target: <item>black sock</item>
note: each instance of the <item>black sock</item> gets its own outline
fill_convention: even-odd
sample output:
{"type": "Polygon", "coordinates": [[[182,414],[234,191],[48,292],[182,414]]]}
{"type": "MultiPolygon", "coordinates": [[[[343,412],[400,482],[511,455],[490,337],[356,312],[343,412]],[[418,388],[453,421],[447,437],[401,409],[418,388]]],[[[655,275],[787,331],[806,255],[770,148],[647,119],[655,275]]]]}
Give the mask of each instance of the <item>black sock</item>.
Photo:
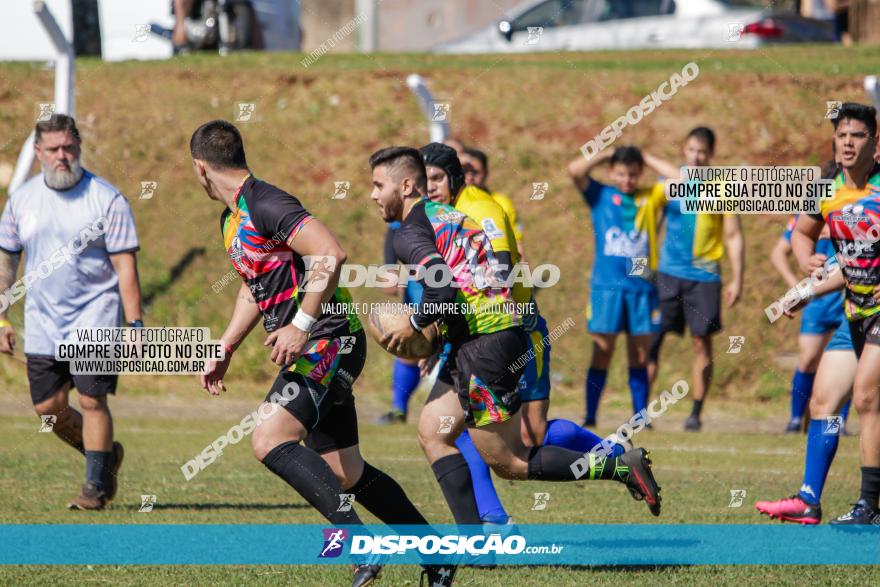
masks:
{"type": "Polygon", "coordinates": [[[85,450],[86,464],[86,481],[94,484],[99,491],[104,490],[107,478],[110,474],[112,463],[112,452],[96,451],[85,450]]]}
{"type": "Polygon", "coordinates": [[[861,487],[860,498],[866,501],[873,511],[877,512],[880,507],[877,500],[880,500],[880,468],[876,467],[863,467],[861,469],[861,487]]]}
{"type": "Polygon", "coordinates": [[[694,400],[693,403],[691,415],[699,420],[701,413],[704,400],[700,399],[701,400],[694,400]]]}
{"type": "Polygon", "coordinates": [[[466,460],[459,452],[439,459],[432,464],[432,468],[439,483],[443,494],[453,514],[456,523],[460,525],[469,524],[477,525],[481,523],[469,469],[466,460]]]}
{"type": "Polygon", "coordinates": [[[392,478],[380,470],[365,462],[363,472],[360,478],[347,492],[355,495],[355,504],[359,503],[383,522],[389,525],[427,525],[427,521],[411,502],[400,485],[392,478]]]}
{"type": "Polygon", "coordinates": [[[618,462],[617,458],[585,454],[554,446],[541,446],[531,448],[528,463],[528,479],[533,480],[558,481],[571,481],[581,479],[612,479],[625,482],[630,468],[618,462]]]}
{"type": "Polygon", "coordinates": [[[340,495],[344,493],[337,478],[330,467],[316,452],[293,441],[289,441],[273,448],[262,461],[268,469],[283,479],[327,519],[334,524],[362,524],[353,507],[346,511],[339,511],[341,503],[340,495]]]}

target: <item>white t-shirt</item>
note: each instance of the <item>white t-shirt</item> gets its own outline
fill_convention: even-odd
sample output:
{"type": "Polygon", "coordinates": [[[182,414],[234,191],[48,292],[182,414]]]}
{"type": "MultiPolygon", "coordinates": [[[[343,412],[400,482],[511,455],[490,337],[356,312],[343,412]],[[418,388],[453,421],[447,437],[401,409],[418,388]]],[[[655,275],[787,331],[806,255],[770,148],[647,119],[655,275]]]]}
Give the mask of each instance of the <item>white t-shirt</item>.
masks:
{"type": "Polygon", "coordinates": [[[26,252],[25,274],[8,290],[0,293],[0,311],[18,301],[27,292],[25,304],[25,353],[29,355],[55,356],[55,341],[74,340],[76,328],[120,326],[120,300],[117,276],[109,258],[110,254],[139,250],[139,244],[130,205],[118,189],[105,180],[85,171],[83,177],[74,187],[62,191],[49,188],[39,173],[11,195],[0,218],[0,248],[10,252],[26,252]]]}

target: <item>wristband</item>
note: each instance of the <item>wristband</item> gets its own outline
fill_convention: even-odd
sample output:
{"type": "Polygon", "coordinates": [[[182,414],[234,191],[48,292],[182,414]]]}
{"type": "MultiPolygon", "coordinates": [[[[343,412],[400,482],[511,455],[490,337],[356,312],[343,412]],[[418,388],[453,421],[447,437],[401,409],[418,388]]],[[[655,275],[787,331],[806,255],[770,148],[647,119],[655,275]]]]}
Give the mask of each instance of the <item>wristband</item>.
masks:
{"type": "Polygon", "coordinates": [[[413,328],[416,332],[422,332],[422,328],[418,326],[415,320],[416,315],[414,314],[410,316],[410,323],[413,328]]]}
{"type": "Polygon", "coordinates": [[[11,322],[8,320],[4,319],[0,319],[0,328],[11,328],[12,326],[11,322]]]}
{"type": "Polygon", "coordinates": [[[221,341],[221,343],[223,347],[227,357],[231,356],[234,352],[234,350],[230,345],[226,343],[221,341]]]}
{"type": "Polygon", "coordinates": [[[134,320],[129,323],[129,327],[134,328],[143,328],[144,326],[144,322],[140,319],[136,319],[138,320],[134,320]]]}
{"type": "Polygon", "coordinates": [[[299,309],[290,324],[307,333],[311,332],[312,329],[317,321],[317,319],[307,314],[301,309],[299,309]]]}

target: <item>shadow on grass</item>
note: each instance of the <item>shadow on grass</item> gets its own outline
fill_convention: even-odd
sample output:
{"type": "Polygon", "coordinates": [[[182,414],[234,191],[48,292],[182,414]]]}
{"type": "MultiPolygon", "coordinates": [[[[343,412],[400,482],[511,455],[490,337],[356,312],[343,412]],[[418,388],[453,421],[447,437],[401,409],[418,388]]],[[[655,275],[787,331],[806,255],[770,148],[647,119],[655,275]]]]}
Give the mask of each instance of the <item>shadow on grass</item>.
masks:
{"type": "MultiPolygon", "coordinates": [[[[215,510],[227,509],[236,510],[274,510],[297,509],[310,509],[312,506],[303,503],[285,504],[243,503],[157,503],[153,505],[153,511],[162,510],[188,510],[192,511],[215,510]]],[[[141,506],[130,504],[126,504],[120,509],[138,511],[141,506]]]]}
{"type": "Polygon", "coordinates": [[[170,270],[168,277],[160,281],[145,288],[142,305],[149,306],[158,297],[168,291],[183,274],[186,269],[191,265],[196,258],[205,254],[206,250],[203,246],[189,249],[183,256],[170,270]]]}

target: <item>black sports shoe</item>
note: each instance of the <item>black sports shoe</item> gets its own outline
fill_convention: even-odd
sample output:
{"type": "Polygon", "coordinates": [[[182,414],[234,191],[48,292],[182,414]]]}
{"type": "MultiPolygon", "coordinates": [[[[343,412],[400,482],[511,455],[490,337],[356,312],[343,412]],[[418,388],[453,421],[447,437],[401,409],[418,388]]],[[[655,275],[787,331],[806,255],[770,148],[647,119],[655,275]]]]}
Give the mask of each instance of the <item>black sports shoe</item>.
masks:
{"type": "Polygon", "coordinates": [[[590,427],[591,428],[596,427],[596,420],[595,418],[591,419],[586,418],[581,426],[581,427],[586,428],[590,427]]]}
{"type": "Polygon", "coordinates": [[[647,451],[643,448],[635,448],[618,457],[618,461],[629,468],[626,485],[635,500],[645,500],[651,513],[655,516],[659,516],[661,508],[660,486],[656,482],[651,469],[651,461],[648,457],[647,451]]]}
{"type": "Polygon", "coordinates": [[[380,576],[382,569],[381,565],[360,564],[355,566],[354,576],[352,582],[352,587],[365,587],[374,583],[380,576]]]}
{"type": "Polygon", "coordinates": [[[452,586],[457,567],[453,565],[425,565],[421,574],[419,587],[447,587],[452,586]]]}
{"type": "Polygon", "coordinates": [[[789,421],[789,422],[785,430],[786,434],[798,433],[801,431],[802,423],[800,419],[793,419],[789,421]]]}
{"type": "Polygon", "coordinates": [[[880,524],[880,515],[871,508],[864,499],[859,499],[853,506],[852,510],[831,521],[830,524],[835,525],[853,525],[880,524]]]}
{"type": "Polygon", "coordinates": [[[380,425],[387,425],[401,423],[406,423],[406,413],[399,410],[392,410],[382,415],[375,420],[375,424],[380,425]]]}
{"type": "Polygon", "coordinates": [[[690,415],[685,422],[684,426],[684,430],[687,431],[697,432],[701,430],[702,425],[700,419],[693,415],[690,415]]]}

